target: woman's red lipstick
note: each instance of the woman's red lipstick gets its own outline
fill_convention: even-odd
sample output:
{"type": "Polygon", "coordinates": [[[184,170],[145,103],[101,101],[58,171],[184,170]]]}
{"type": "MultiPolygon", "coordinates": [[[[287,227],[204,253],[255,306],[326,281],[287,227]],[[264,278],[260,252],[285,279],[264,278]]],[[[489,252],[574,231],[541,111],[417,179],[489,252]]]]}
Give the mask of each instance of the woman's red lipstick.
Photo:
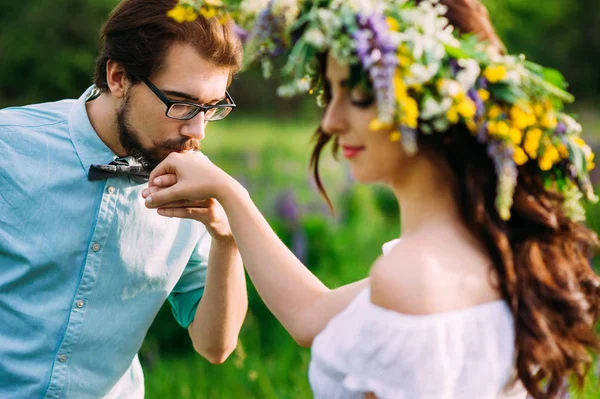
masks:
{"type": "Polygon", "coordinates": [[[356,156],[357,156],[360,151],[364,150],[365,147],[359,146],[355,146],[341,145],[340,147],[342,150],[343,156],[348,159],[352,158],[356,156]]]}

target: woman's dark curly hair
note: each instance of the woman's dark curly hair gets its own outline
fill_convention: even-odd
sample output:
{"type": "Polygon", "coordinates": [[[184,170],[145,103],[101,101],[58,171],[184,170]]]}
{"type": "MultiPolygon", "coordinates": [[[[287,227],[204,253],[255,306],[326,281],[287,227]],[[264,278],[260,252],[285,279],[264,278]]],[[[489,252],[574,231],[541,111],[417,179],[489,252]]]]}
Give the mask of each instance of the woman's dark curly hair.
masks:
{"type": "MultiPolygon", "coordinates": [[[[419,147],[442,155],[453,172],[458,184],[458,199],[464,221],[474,236],[479,237],[487,249],[498,277],[498,288],[512,310],[516,327],[517,377],[535,399],[559,397],[565,388],[565,381],[574,377],[581,386],[592,363],[591,354],[600,351],[600,340],[595,330],[600,308],[600,278],[591,267],[590,259],[599,245],[598,236],[591,230],[567,217],[562,208],[563,198],[558,194],[545,189],[538,172],[526,164],[519,168],[519,177],[509,222],[501,220],[495,208],[496,186],[497,179],[492,160],[488,157],[485,145],[478,142],[464,126],[455,126],[442,135],[418,135],[419,147]]],[[[504,47],[493,29],[487,10],[478,0],[441,0],[448,8],[447,17],[452,25],[462,33],[473,33],[493,44],[501,51],[504,47]]],[[[331,206],[318,172],[320,155],[324,147],[332,138],[319,128],[315,135],[315,145],[311,158],[311,165],[317,185],[327,202],[331,206]]],[[[325,55],[321,57],[322,73],[325,69],[325,55]]],[[[337,152],[337,143],[334,138],[333,151],[337,152]]],[[[330,98],[326,89],[325,100],[330,98]]]]}

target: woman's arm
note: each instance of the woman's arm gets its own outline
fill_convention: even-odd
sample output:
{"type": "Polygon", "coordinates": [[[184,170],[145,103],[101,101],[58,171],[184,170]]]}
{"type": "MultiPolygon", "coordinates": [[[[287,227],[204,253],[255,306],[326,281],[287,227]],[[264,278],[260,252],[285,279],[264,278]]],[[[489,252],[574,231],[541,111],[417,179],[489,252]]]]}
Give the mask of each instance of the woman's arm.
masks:
{"type": "Polygon", "coordinates": [[[361,289],[369,282],[365,279],[330,291],[321,281],[304,266],[276,235],[255,205],[246,191],[239,183],[206,159],[189,154],[172,154],[155,169],[151,176],[149,189],[144,194],[148,208],[159,208],[159,214],[166,216],[178,216],[168,204],[177,204],[183,201],[195,201],[213,197],[219,201],[225,210],[237,245],[248,273],[262,299],[270,310],[299,344],[303,346],[310,346],[314,338],[324,327],[331,318],[345,308],[361,289]]]}

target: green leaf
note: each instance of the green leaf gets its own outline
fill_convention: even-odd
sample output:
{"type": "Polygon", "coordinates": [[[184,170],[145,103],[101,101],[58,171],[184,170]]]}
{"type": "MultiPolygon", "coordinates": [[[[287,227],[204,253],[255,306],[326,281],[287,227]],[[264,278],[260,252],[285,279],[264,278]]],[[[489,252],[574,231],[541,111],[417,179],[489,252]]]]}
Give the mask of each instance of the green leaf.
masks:
{"type": "Polygon", "coordinates": [[[587,160],[584,152],[582,148],[578,145],[567,139],[566,143],[569,151],[571,161],[576,168],[578,178],[581,178],[587,174],[587,160]]]}
{"type": "Polygon", "coordinates": [[[555,69],[549,68],[543,68],[543,76],[546,81],[563,90],[567,88],[568,84],[565,79],[561,72],[555,69]]]}
{"type": "Polygon", "coordinates": [[[493,96],[501,100],[510,104],[515,104],[518,100],[527,98],[526,94],[520,88],[506,84],[502,83],[498,83],[489,86],[489,90],[493,96]]]}
{"type": "Polygon", "coordinates": [[[446,51],[449,56],[456,59],[460,59],[471,58],[469,54],[461,48],[459,47],[453,47],[446,44],[444,46],[446,51]]]}

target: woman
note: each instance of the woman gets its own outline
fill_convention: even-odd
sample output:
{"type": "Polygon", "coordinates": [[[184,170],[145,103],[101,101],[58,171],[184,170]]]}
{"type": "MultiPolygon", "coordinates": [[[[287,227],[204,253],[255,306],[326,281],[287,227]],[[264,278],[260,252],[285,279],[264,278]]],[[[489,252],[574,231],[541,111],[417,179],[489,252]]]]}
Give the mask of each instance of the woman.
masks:
{"type": "Polygon", "coordinates": [[[599,239],[582,225],[581,191],[594,201],[586,172],[593,167],[593,154],[581,139],[579,124],[558,111],[569,95],[543,79],[551,73],[518,57],[504,56],[485,10],[476,0],[421,1],[418,6],[406,1],[333,1],[294,3],[273,0],[253,18],[238,10],[239,19],[250,25],[246,46],[246,58],[268,63],[271,56],[292,53],[285,73],[294,80],[280,89],[282,94],[318,90],[326,108],[312,158],[317,183],[320,152],[330,140],[349,162],[353,177],[361,183],[384,182],[394,193],[400,205],[402,238],[384,247],[385,254],[373,264],[369,277],[334,290],[327,289],[278,239],[239,183],[208,161],[191,153],[172,154],[152,172],[145,202],[163,216],[188,217],[187,207],[202,207],[217,200],[225,210],[248,272],[264,302],[301,346],[313,346],[309,375],[315,398],[525,398],[525,390],[535,398],[559,397],[569,377],[583,378],[592,362],[588,352],[600,349],[599,337],[593,333],[599,308],[600,280],[586,261],[599,239]],[[478,37],[459,37],[450,27],[478,37]]]}

